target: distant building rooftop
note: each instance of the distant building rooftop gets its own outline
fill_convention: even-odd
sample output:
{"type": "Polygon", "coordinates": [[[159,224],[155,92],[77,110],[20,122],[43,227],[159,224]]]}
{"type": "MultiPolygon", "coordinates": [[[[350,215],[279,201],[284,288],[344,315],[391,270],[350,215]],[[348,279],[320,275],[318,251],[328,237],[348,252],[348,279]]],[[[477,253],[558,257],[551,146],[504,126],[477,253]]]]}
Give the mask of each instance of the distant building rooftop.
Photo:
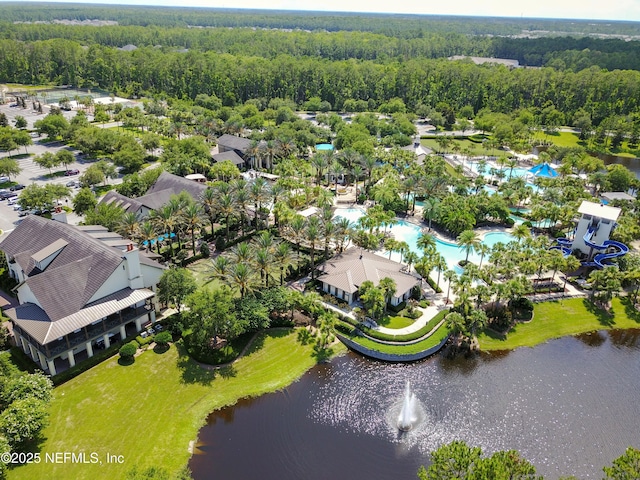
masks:
{"type": "Polygon", "coordinates": [[[604,192],[600,194],[601,197],[608,201],[618,200],[622,200],[631,201],[635,200],[635,197],[624,192],[604,192]]]}
{"type": "Polygon", "coordinates": [[[613,207],[609,206],[598,203],[583,201],[578,210],[579,213],[589,215],[596,217],[614,221],[618,218],[621,212],[621,208],[613,207]]]}
{"type": "Polygon", "coordinates": [[[510,59],[487,57],[482,57],[468,56],[456,55],[448,58],[451,60],[460,60],[469,59],[478,65],[487,63],[492,64],[497,64],[502,65],[513,68],[520,68],[519,61],[514,59],[510,59]]]}

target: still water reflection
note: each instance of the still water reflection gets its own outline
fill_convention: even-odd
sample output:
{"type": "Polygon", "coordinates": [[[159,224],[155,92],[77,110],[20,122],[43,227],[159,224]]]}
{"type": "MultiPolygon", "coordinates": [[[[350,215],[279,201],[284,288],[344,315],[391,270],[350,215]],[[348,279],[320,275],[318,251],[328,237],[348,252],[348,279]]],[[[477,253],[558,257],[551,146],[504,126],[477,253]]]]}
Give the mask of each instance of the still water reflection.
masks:
{"type": "Polygon", "coordinates": [[[628,331],[603,332],[556,340],[532,349],[526,348],[506,353],[448,360],[439,355],[418,363],[402,365],[380,363],[349,354],[312,370],[299,381],[282,391],[251,400],[243,400],[236,405],[213,413],[200,433],[200,442],[190,463],[195,479],[323,480],[329,478],[357,480],[384,479],[415,479],[418,466],[428,463],[428,452],[453,439],[462,439],[487,451],[518,449],[547,479],[572,474],[582,478],[601,478],[602,466],[608,464],[630,445],[640,447],[640,331],[628,331]],[[407,379],[419,399],[426,419],[408,434],[400,435],[395,427],[398,407],[407,379]]]}

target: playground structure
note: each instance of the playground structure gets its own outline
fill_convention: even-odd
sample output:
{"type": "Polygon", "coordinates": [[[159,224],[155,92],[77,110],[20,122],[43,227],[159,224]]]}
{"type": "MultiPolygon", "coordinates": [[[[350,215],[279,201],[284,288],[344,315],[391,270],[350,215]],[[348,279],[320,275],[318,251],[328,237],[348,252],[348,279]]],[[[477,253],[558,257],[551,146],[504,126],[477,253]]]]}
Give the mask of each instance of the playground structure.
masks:
{"type": "Polygon", "coordinates": [[[612,260],[628,253],[629,249],[625,244],[609,239],[617,223],[616,222],[622,209],[584,200],[577,211],[582,215],[573,233],[573,238],[557,238],[558,245],[551,248],[560,249],[565,257],[574,252],[579,253],[582,257],[581,261],[583,266],[601,268],[611,264],[612,260]]]}

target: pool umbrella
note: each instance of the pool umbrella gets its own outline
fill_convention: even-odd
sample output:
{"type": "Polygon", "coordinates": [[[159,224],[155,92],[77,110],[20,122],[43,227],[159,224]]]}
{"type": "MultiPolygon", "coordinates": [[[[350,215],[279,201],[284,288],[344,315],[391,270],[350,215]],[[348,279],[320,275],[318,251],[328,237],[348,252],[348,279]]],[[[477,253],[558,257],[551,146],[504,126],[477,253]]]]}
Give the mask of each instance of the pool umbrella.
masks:
{"type": "Polygon", "coordinates": [[[537,165],[528,170],[532,174],[537,177],[546,177],[550,178],[557,177],[558,175],[557,171],[553,168],[547,163],[544,163],[537,165]]]}

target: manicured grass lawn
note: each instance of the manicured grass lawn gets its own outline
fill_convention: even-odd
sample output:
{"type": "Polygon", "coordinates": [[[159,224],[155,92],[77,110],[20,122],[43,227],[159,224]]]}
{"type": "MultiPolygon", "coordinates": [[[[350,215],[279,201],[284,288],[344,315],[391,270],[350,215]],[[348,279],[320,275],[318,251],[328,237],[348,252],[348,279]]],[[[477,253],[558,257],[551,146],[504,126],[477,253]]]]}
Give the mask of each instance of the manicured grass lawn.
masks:
{"type": "Polygon", "coordinates": [[[379,323],[386,328],[397,329],[403,328],[413,324],[414,320],[409,318],[397,316],[389,316],[379,323]]]}
{"type": "Polygon", "coordinates": [[[412,344],[396,345],[383,344],[364,337],[350,337],[351,340],[367,348],[384,353],[395,354],[410,354],[422,352],[437,345],[449,335],[449,331],[444,324],[435,332],[435,333],[424,340],[420,342],[412,344]]]}
{"type": "Polygon", "coordinates": [[[636,312],[627,299],[614,298],[612,304],[613,317],[593,307],[587,299],[569,299],[553,302],[546,302],[535,305],[533,320],[529,323],[517,325],[508,335],[505,341],[492,332],[482,333],[479,337],[480,349],[485,351],[498,350],[508,350],[523,346],[534,346],[554,338],[599,330],[612,329],[640,328],[640,313],[636,312]]]}
{"type": "MultiPolygon", "coordinates": [[[[468,149],[471,151],[471,155],[476,156],[484,155],[493,156],[499,156],[505,152],[501,150],[493,149],[487,150],[482,144],[473,142],[466,139],[459,139],[459,137],[452,137],[461,150],[468,149]]],[[[431,138],[427,138],[425,139],[421,139],[421,144],[431,149],[435,152],[439,152],[441,148],[435,139],[431,138]]],[[[453,153],[453,149],[450,145],[447,150],[449,154],[453,153]]]]}
{"type": "Polygon", "coordinates": [[[534,139],[553,142],[556,145],[562,147],[579,147],[581,142],[578,134],[571,132],[561,131],[548,135],[541,131],[537,131],[533,136],[534,139]]]}
{"type": "MultiPolygon", "coordinates": [[[[164,468],[171,476],[187,464],[189,442],[196,439],[198,431],[211,411],[236,402],[239,398],[259,395],[287,386],[316,363],[312,346],[299,344],[295,330],[279,329],[260,334],[245,356],[229,367],[212,371],[203,369],[190,359],[178,343],[161,355],[150,350],[137,357],[134,364],[125,367],[118,364],[117,358],[110,359],[55,389],[50,408],[50,426],[44,430],[45,440],[41,447],[41,454],[61,452],[97,452],[104,464],[55,464],[43,462],[19,467],[9,472],[8,479],[80,479],[125,478],[127,472],[136,466],[140,469],[156,466],[164,468]],[[124,456],[124,464],[105,464],[106,453],[124,456]]],[[[338,345],[334,349],[345,348],[338,345]]]]}

